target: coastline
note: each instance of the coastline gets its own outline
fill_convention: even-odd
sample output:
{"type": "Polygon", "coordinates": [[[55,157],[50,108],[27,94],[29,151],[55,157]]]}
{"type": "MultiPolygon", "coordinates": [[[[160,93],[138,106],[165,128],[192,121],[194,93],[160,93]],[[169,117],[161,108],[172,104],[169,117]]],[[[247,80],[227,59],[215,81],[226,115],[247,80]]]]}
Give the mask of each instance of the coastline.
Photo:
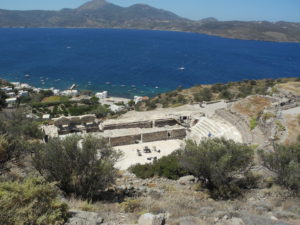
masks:
{"type": "Polygon", "coordinates": [[[300,44],[300,41],[282,41],[266,40],[251,38],[253,39],[246,38],[242,38],[232,37],[224,35],[220,35],[209,33],[190,31],[176,29],[172,30],[162,29],[156,29],[136,28],[132,28],[112,27],[77,27],[73,26],[75,27],[0,27],[0,29],[84,29],[105,30],[117,30],[146,31],[151,31],[170,32],[183,33],[192,34],[196,34],[210,37],[214,37],[224,39],[234,40],[245,41],[266,42],[267,43],[281,43],[300,44]]]}

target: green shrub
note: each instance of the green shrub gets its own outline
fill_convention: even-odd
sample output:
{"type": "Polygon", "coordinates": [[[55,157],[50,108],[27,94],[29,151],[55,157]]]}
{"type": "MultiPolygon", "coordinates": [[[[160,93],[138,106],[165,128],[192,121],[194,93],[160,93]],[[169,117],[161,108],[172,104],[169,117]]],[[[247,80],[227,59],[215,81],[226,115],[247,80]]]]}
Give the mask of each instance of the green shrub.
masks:
{"type": "Polygon", "coordinates": [[[224,90],[220,92],[222,93],[219,94],[219,98],[223,99],[227,99],[230,100],[234,98],[234,95],[228,90],[224,90]]]}
{"type": "Polygon", "coordinates": [[[280,131],[285,131],[286,129],[282,123],[278,120],[276,122],[277,129],[280,131]]]}
{"type": "Polygon", "coordinates": [[[1,110],[1,109],[6,107],[7,106],[6,101],[7,96],[5,94],[1,89],[0,91],[0,112],[1,110]]]}
{"type": "Polygon", "coordinates": [[[219,83],[212,85],[212,87],[211,88],[214,93],[223,92],[221,91],[226,91],[227,90],[227,86],[224,84],[219,83]]]}
{"type": "Polygon", "coordinates": [[[120,154],[109,147],[106,141],[89,136],[85,137],[79,146],[80,137],[76,136],[71,136],[61,140],[58,138],[52,139],[46,144],[40,145],[38,150],[33,158],[33,162],[35,167],[46,180],[50,182],[57,182],[57,184],[61,189],[67,193],[71,193],[87,199],[92,199],[97,197],[106,188],[113,183],[116,176],[116,170],[114,167],[115,162],[119,159],[120,154]]]}
{"type": "Polygon", "coordinates": [[[187,141],[180,160],[183,167],[192,174],[201,180],[207,188],[211,191],[212,197],[217,198],[228,198],[235,197],[240,194],[239,186],[234,182],[237,178],[236,175],[245,175],[251,167],[253,159],[253,152],[252,148],[245,145],[236,143],[231,140],[227,140],[223,139],[207,139],[198,144],[192,141],[187,141]]]}
{"type": "Polygon", "coordinates": [[[262,157],[264,165],[269,169],[274,172],[278,175],[277,180],[278,183],[292,190],[299,191],[300,189],[300,141],[297,144],[289,146],[277,145],[274,146],[274,151],[268,152],[260,151],[260,156],[262,157]]]}
{"type": "Polygon", "coordinates": [[[182,176],[188,175],[187,171],[179,164],[179,160],[178,160],[180,156],[179,152],[175,152],[171,154],[172,155],[162,157],[162,158],[157,160],[152,163],[147,164],[143,165],[139,164],[133,165],[129,170],[133,173],[138,177],[144,179],[156,176],[165,177],[169,179],[175,179],[175,180],[182,176]]]}
{"type": "Polygon", "coordinates": [[[7,136],[1,135],[0,136],[0,161],[5,161],[7,157],[7,149],[9,145],[8,141],[6,137],[7,136]]]}
{"type": "Polygon", "coordinates": [[[196,102],[207,101],[211,101],[211,100],[213,96],[211,90],[208,88],[203,88],[201,91],[195,94],[194,95],[194,99],[196,102]]]}
{"type": "Polygon", "coordinates": [[[0,225],[21,225],[25,224],[36,225],[60,225],[64,224],[67,218],[67,205],[59,201],[57,191],[54,184],[50,184],[39,178],[29,178],[22,182],[4,182],[0,183],[0,225]]]}
{"type": "Polygon", "coordinates": [[[257,119],[255,118],[251,118],[250,123],[249,125],[251,130],[255,129],[255,128],[257,125],[257,119]]]}

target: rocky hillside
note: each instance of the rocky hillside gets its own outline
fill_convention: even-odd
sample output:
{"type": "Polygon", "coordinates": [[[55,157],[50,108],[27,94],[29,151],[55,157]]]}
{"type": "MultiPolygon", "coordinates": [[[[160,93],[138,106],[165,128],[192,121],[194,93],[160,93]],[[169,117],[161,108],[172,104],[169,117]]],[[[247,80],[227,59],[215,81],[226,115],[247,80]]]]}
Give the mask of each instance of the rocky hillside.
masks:
{"type": "Polygon", "coordinates": [[[0,27],[74,27],[97,28],[115,28],[138,29],[163,30],[180,31],[203,33],[225,37],[242,39],[272,41],[287,42],[300,42],[300,23],[279,22],[273,23],[265,21],[241,22],[243,21],[219,21],[213,18],[209,18],[198,21],[194,21],[180,17],[173,13],[146,5],[140,4],[136,4],[129,7],[121,7],[102,0],[93,0],[75,9],[63,9],[59,11],[45,11],[41,10],[25,11],[20,11],[0,10],[0,27]]]}

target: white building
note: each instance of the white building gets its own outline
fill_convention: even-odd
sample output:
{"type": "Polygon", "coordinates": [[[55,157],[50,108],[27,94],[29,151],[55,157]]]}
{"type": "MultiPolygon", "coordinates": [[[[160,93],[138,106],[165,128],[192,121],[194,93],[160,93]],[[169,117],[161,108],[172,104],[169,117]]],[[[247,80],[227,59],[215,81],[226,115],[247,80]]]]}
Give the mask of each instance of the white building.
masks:
{"type": "Polygon", "coordinates": [[[47,120],[51,119],[51,115],[49,114],[44,114],[42,117],[42,119],[47,120]]]}
{"type": "Polygon", "coordinates": [[[19,82],[12,82],[10,83],[16,87],[18,87],[22,84],[19,82]]]}
{"type": "Polygon", "coordinates": [[[16,95],[16,93],[14,92],[9,92],[5,94],[9,97],[15,97],[16,95]]]}
{"type": "Polygon", "coordinates": [[[52,89],[53,94],[56,95],[60,95],[60,93],[61,93],[59,89],[52,89]]]}
{"type": "Polygon", "coordinates": [[[95,98],[96,97],[100,99],[106,99],[108,96],[108,92],[106,91],[102,91],[104,92],[98,92],[95,94],[95,98]]]}
{"type": "Polygon", "coordinates": [[[79,95],[79,91],[77,90],[64,90],[66,91],[62,91],[61,94],[62,96],[73,97],[78,96],[79,95]]]}
{"type": "Polygon", "coordinates": [[[40,93],[41,89],[42,88],[33,88],[33,92],[38,93],[40,93]]]}
{"type": "Polygon", "coordinates": [[[7,93],[8,92],[12,92],[13,90],[13,88],[11,87],[9,87],[5,86],[7,87],[2,87],[1,90],[7,93]]]}
{"type": "Polygon", "coordinates": [[[110,106],[110,110],[114,112],[119,112],[123,110],[124,109],[126,108],[123,106],[113,104],[111,105],[110,106]]]}
{"type": "Polygon", "coordinates": [[[8,105],[12,105],[16,104],[17,100],[17,98],[13,97],[15,98],[8,98],[7,97],[6,102],[8,105]]]}
{"type": "Polygon", "coordinates": [[[29,96],[29,92],[28,91],[20,90],[18,93],[18,94],[21,98],[22,95],[22,97],[27,96],[29,96]]]}
{"type": "Polygon", "coordinates": [[[134,96],[134,97],[133,101],[135,102],[136,105],[139,101],[140,103],[143,99],[143,97],[141,96],[134,96]]]}
{"type": "Polygon", "coordinates": [[[15,89],[19,90],[24,89],[32,89],[32,85],[31,87],[29,84],[17,82],[10,82],[14,85],[15,89]]]}

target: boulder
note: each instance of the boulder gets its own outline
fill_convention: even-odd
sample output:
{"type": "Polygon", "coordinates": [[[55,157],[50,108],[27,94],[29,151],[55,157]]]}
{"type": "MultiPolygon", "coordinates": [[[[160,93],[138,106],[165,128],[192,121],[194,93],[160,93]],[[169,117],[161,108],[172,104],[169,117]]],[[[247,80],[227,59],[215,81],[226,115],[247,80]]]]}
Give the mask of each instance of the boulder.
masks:
{"type": "Polygon", "coordinates": [[[194,183],[197,181],[197,178],[191,175],[187,176],[184,176],[179,178],[178,181],[181,185],[186,185],[194,183]]]}
{"type": "Polygon", "coordinates": [[[92,212],[80,211],[76,210],[72,210],[71,212],[70,210],[71,217],[66,224],[67,225],[100,225],[103,223],[103,219],[98,213],[92,212]]]}
{"type": "Polygon", "coordinates": [[[165,215],[163,214],[154,215],[150,213],[146,213],[146,214],[141,215],[138,221],[138,225],[164,225],[165,223],[165,215]]]}

